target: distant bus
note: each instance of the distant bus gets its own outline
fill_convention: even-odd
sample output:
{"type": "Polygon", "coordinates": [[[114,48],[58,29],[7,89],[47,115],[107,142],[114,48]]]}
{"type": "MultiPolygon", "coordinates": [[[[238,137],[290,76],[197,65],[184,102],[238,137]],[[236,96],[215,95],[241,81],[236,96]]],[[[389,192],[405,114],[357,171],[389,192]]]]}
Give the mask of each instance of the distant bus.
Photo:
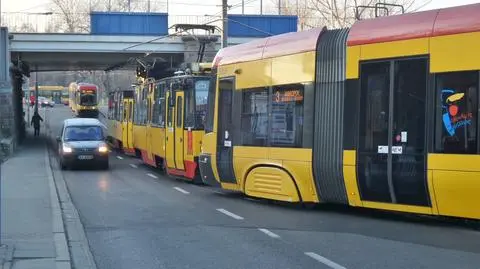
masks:
{"type": "MultiPolygon", "coordinates": [[[[59,103],[67,104],[68,98],[68,91],[67,87],[61,86],[50,86],[47,85],[43,86],[39,86],[38,89],[38,96],[40,97],[44,97],[52,101],[56,104],[61,104],[59,103]]],[[[29,91],[29,97],[30,105],[34,107],[35,101],[35,88],[36,87],[32,86],[29,91]]]]}
{"type": "Polygon", "coordinates": [[[98,88],[95,84],[85,83],[80,83],[72,82],[69,86],[69,105],[74,113],[78,117],[98,117],[98,88]]]}

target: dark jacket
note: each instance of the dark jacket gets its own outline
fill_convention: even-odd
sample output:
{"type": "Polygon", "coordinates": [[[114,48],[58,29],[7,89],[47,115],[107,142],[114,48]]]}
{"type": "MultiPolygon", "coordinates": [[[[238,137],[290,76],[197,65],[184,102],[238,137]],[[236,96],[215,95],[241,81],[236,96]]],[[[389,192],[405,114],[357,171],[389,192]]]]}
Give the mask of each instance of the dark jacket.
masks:
{"type": "Polygon", "coordinates": [[[40,126],[40,121],[44,121],[43,120],[39,114],[37,113],[35,113],[32,118],[31,122],[31,125],[35,126],[33,127],[35,128],[39,128],[40,126]]]}

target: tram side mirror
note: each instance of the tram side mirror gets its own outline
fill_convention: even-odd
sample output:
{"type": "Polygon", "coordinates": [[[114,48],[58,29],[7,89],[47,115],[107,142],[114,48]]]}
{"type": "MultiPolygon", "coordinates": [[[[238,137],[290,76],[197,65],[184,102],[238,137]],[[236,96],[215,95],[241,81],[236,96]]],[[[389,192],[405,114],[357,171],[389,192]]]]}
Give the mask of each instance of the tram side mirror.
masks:
{"type": "Polygon", "coordinates": [[[57,136],[56,139],[57,142],[61,142],[61,137],[59,136],[57,136]]]}

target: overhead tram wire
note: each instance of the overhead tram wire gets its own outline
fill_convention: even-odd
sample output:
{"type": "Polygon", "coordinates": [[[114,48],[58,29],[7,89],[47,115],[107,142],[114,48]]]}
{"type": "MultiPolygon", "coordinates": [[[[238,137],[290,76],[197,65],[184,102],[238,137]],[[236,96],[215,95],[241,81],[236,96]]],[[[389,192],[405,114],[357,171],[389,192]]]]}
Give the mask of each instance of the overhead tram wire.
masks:
{"type": "MultiPolygon", "coordinates": [[[[182,33],[188,33],[189,30],[182,30],[177,32],[156,38],[127,47],[122,49],[121,51],[126,51],[132,48],[147,44],[166,38],[177,36],[182,33]]],[[[155,51],[147,51],[143,57],[133,57],[129,59],[123,64],[117,64],[106,69],[107,72],[117,68],[125,65],[129,63],[138,62],[139,59],[145,58],[155,51]]],[[[248,0],[243,3],[238,1],[238,3],[228,7],[229,10],[247,4],[251,3],[259,0],[248,0]]],[[[269,35],[274,35],[272,34],[259,29],[239,22],[234,20],[230,20],[241,25],[269,35]]],[[[223,19],[219,18],[213,20],[201,23],[207,25],[219,21],[223,19]]],[[[209,16],[210,17],[215,17],[221,13],[221,11],[209,16]]]]}
{"type": "MultiPolygon", "coordinates": [[[[171,37],[181,33],[187,32],[189,30],[184,30],[171,34],[153,39],[148,41],[139,43],[134,45],[132,45],[121,50],[124,51],[142,45],[151,43],[155,41],[162,40],[160,39],[171,37]]],[[[239,7],[242,5],[242,1],[238,3],[233,5],[228,8],[229,9],[236,8],[234,7],[239,7]]],[[[219,21],[222,19],[217,19],[209,21],[202,23],[205,24],[210,24],[217,21],[219,21]]],[[[249,0],[244,3],[245,4],[247,4],[253,2],[258,0],[249,0]]],[[[208,17],[213,17],[218,15],[221,14],[221,11],[210,16],[208,17]]]]}
{"type": "MultiPolygon", "coordinates": [[[[254,30],[268,35],[270,36],[274,35],[272,33],[264,31],[255,27],[245,24],[235,20],[229,19],[231,21],[239,24],[247,28],[253,29],[254,30]]],[[[143,57],[134,57],[129,59],[128,62],[131,60],[135,61],[141,58],[145,58],[149,56],[150,54],[156,52],[154,51],[149,51],[148,53],[147,51],[143,57]]],[[[187,32],[188,34],[188,30],[184,30],[176,33],[161,37],[162,38],[155,39],[156,42],[156,40],[160,40],[163,38],[171,37],[183,32],[187,32]]],[[[221,20],[222,19],[218,19],[211,22],[208,23],[210,23],[221,20]]],[[[131,47],[138,46],[139,45],[135,45],[131,47]]],[[[141,45],[143,44],[138,44],[141,45]]]]}

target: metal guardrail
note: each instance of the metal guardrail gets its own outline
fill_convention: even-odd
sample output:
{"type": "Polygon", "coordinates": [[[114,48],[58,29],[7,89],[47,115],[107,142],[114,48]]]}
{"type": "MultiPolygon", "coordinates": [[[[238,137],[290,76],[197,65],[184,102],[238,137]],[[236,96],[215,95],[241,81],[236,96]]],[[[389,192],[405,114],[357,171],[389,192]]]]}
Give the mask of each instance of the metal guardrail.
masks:
{"type": "MultiPolygon", "coordinates": [[[[20,12],[16,13],[1,13],[1,25],[9,28],[9,32],[34,33],[90,33],[90,17],[89,13],[71,13],[67,14],[51,12],[35,13],[25,13],[20,12]],[[66,17],[73,18],[75,20],[71,27],[66,23],[66,17]]],[[[202,16],[194,15],[168,15],[169,34],[176,32],[172,27],[174,24],[203,24],[211,22],[210,25],[221,27],[221,16],[212,16],[206,15],[202,16]]]]}

